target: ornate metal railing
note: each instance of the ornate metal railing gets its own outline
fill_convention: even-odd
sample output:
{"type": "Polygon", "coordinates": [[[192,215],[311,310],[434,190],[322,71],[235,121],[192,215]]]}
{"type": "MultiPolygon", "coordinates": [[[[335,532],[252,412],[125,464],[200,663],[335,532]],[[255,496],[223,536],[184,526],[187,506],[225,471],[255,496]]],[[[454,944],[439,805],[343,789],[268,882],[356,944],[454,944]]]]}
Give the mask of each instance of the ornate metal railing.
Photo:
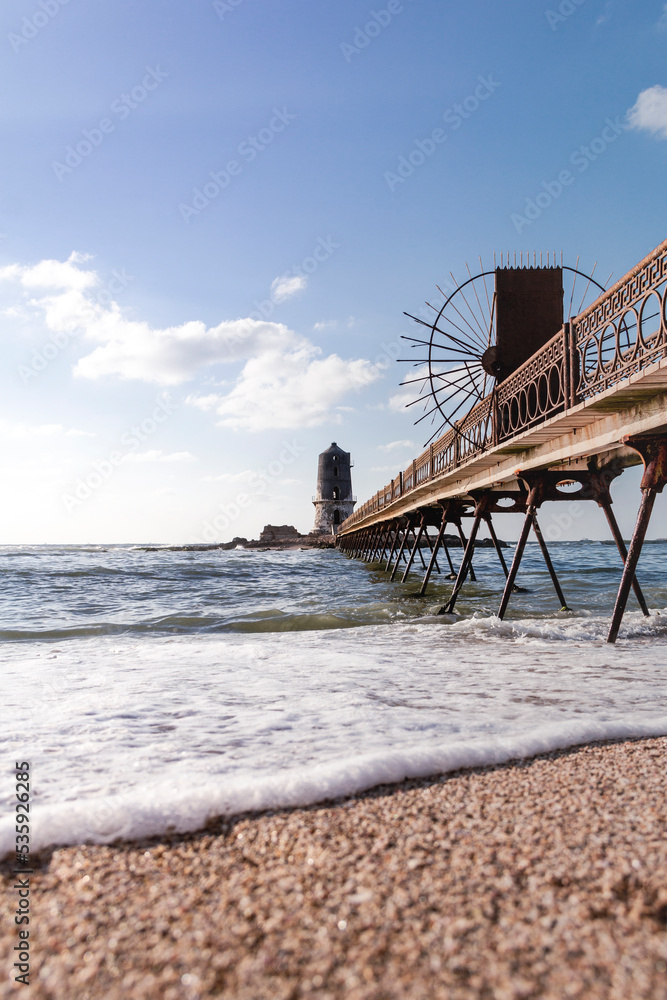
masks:
{"type": "Polygon", "coordinates": [[[667,320],[665,291],[667,284],[667,246],[663,244],[572,322],[576,397],[578,401],[589,399],[662,359],[667,345],[667,320]]]}
{"type": "Polygon", "coordinates": [[[565,363],[566,354],[567,328],[564,328],[516,371],[496,388],[496,410],[497,442],[502,442],[564,410],[567,397],[567,367],[565,363]]]}
{"type": "Polygon", "coordinates": [[[389,484],[377,493],[344,522],[345,530],[400,498],[470,461],[495,445],[500,444],[576,405],[589,400],[667,357],[667,245],[666,241],[557,334],[415,460],[389,484]]]}

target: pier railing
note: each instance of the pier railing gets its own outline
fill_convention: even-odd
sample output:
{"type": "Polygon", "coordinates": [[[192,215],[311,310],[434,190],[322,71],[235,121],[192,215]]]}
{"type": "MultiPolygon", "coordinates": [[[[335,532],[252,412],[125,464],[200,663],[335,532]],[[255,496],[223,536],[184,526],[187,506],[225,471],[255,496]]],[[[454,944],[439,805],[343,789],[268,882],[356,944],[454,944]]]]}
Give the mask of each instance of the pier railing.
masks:
{"type": "Polygon", "coordinates": [[[343,530],[347,531],[366,517],[387,507],[399,498],[464,465],[484,452],[581,403],[586,403],[634,375],[667,358],[667,239],[628,274],[601,296],[483,399],[394,479],[343,522],[343,530]]]}

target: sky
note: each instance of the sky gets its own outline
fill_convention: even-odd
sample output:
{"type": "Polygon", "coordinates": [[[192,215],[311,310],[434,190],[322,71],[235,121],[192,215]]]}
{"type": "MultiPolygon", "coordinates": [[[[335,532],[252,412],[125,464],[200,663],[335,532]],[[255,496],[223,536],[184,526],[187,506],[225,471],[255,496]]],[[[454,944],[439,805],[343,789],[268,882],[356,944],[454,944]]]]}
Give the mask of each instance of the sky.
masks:
{"type": "MultiPolygon", "coordinates": [[[[403,335],[415,334],[403,311],[418,313],[446,282],[459,281],[501,252],[562,252],[564,262],[617,280],[665,238],[667,142],[667,5],[661,0],[377,0],[202,0],[188,4],[174,0],[4,0],[0,15],[3,150],[0,165],[1,460],[3,471],[1,543],[186,543],[256,537],[266,522],[311,530],[318,454],[334,441],[352,454],[354,491],[362,503],[420,453],[427,435],[406,406],[403,335]],[[530,220],[525,207],[569,168],[575,179],[530,220]]],[[[601,513],[593,505],[556,523],[553,511],[541,519],[553,538],[607,537],[601,513]]],[[[639,502],[638,470],[628,470],[612,490],[621,527],[630,532],[639,502]]],[[[665,536],[661,502],[650,533],[665,536]]],[[[509,522],[499,533],[515,538],[519,526],[509,522]]]]}

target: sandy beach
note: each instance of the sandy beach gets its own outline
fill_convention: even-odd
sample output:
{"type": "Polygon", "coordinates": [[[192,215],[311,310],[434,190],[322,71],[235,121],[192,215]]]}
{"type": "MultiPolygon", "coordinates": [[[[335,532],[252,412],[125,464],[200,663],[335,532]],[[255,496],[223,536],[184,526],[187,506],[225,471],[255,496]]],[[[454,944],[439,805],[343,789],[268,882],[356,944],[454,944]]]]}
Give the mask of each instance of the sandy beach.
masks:
{"type": "Polygon", "coordinates": [[[9,866],[4,866],[3,996],[68,1000],[189,1000],[219,996],[236,1000],[442,998],[643,1000],[667,998],[667,808],[664,792],[667,738],[590,745],[504,766],[484,768],[376,790],[342,802],[218,821],[203,833],[132,844],[65,848],[41,857],[31,880],[31,985],[19,987],[7,977],[17,936],[12,917],[16,902],[9,866]]]}

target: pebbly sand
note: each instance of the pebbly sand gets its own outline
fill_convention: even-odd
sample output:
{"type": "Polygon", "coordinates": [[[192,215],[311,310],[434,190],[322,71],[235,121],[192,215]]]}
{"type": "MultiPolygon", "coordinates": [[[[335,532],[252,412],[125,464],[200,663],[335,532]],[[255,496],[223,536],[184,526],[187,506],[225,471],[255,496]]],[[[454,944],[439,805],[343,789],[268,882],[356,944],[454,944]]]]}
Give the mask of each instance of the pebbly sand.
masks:
{"type": "Polygon", "coordinates": [[[588,746],[507,765],[381,788],[343,802],[218,821],[203,833],[126,845],[65,848],[43,856],[31,880],[31,986],[17,986],[8,976],[17,939],[13,918],[16,901],[8,866],[4,870],[1,996],[66,1000],[191,1000],[217,996],[242,1000],[279,1000],[302,997],[343,1000],[473,1000],[600,998],[606,1000],[667,999],[667,804],[663,787],[667,764],[667,738],[588,746]]]}

